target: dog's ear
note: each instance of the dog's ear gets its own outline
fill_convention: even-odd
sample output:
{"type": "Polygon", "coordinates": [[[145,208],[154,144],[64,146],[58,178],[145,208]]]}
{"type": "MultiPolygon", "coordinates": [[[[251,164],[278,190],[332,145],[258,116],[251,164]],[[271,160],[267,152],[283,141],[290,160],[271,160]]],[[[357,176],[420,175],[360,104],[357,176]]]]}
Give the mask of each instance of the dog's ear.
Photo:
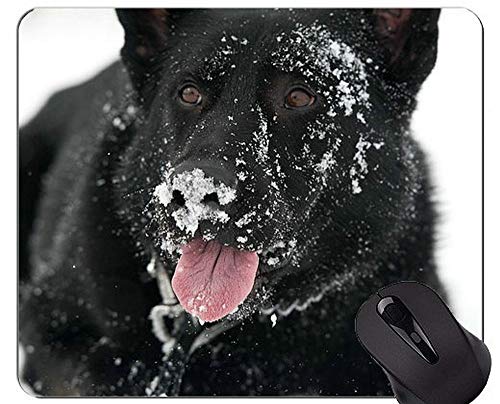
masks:
{"type": "Polygon", "coordinates": [[[383,56],[387,73],[391,79],[398,81],[413,82],[418,86],[423,82],[434,66],[437,54],[438,24],[440,9],[376,9],[372,13],[373,25],[376,39],[384,52],[383,56]]]}
{"type": "Polygon", "coordinates": [[[116,12],[119,20],[124,29],[125,37],[125,41],[121,51],[122,59],[128,71],[134,86],[143,97],[142,91],[146,84],[153,80],[152,74],[156,70],[155,63],[162,54],[168,43],[169,37],[174,29],[175,21],[183,14],[182,10],[152,9],[117,9],[116,12]]]}
{"type": "Polygon", "coordinates": [[[170,12],[165,9],[117,9],[116,12],[119,20],[124,29],[125,35],[125,42],[122,51],[123,58],[130,58],[139,63],[144,64],[150,64],[154,59],[166,46],[169,29],[169,22],[170,12]]]}

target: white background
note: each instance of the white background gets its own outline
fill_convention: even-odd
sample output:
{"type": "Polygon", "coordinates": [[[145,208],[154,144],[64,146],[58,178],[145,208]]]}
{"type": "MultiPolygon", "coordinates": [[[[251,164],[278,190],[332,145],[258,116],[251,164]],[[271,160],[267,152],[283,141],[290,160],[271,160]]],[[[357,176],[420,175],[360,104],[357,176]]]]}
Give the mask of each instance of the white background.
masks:
{"type": "MultiPolygon", "coordinates": [[[[440,274],[449,292],[452,308],[459,319],[472,332],[481,334],[481,281],[482,275],[481,254],[481,26],[476,17],[466,9],[449,9],[442,12],[439,25],[440,30],[438,58],[435,68],[424,85],[419,97],[419,106],[413,121],[415,136],[420,140],[430,159],[431,171],[436,187],[435,197],[440,218],[437,239],[437,261],[440,274]]],[[[87,79],[116,58],[123,41],[123,31],[112,9],[38,9],[27,15],[21,23],[19,40],[20,98],[20,123],[30,118],[54,91],[87,79]]]]}
{"type": "MultiPolygon", "coordinates": [[[[5,229],[0,235],[5,257],[2,279],[2,319],[5,323],[1,336],[0,351],[2,359],[0,367],[0,379],[3,399],[16,402],[30,398],[20,390],[16,380],[16,288],[16,239],[14,235],[16,224],[16,176],[16,126],[15,109],[16,87],[16,25],[19,18],[34,3],[20,0],[3,6],[1,17],[2,58],[0,80],[3,95],[0,99],[4,134],[1,138],[3,154],[1,162],[0,178],[4,192],[1,199],[0,222],[5,229]]],[[[484,392],[475,402],[480,403],[498,403],[500,375],[496,362],[500,360],[500,328],[498,324],[498,291],[500,250],[498,246],[498,228],[500,224],[500,193],[498,185],[498,177],[500,170],[498,124],[498,104],[500,60],[497,49],[500,36],[499,16],[497,2],[489,1],[456,1],[442,0],[439,6],[468,6],[478,14],[486,28],[485,55],[485,219],[485,338],[493,357],[493,368],[489,383],[484,392]]],[[[448,102],[473,108],[469,95],[462,90],[465,83],[475,74],[470,71],[461,77],[455,77],[454,81],[442,90],[446,99],[432,107],[445,110],[448,102]]],[[[443,73],[443,81],[464,63],[468,63],[474,52],[461,41],[468,31],[460,26],[458,31],[451,33],[454,47],[460,48],[460,58],[450,71],[443,73]]],[[[445,128],[445,132],[456,133],[451,129],[462,128],[470,109],[461,107],[444,122],[442,117],[435,121],[436,133],[441,133],[436,128],[445,128]],[[459,120],[461,124],[455,125],[454,120],[459,120]]],[[[455,229],[449,231],[452,238],[454,232],[470,234],[470,239],[476,239],[475,225],[467,220],[476,208],[472,205],[458,219],[455,229]]],[[[293,6],[345,6],[372,6],[367,1],[333,2],[311,0],[294,2],[293,6]]],[[[447,137],[445,154],[454,152],[459,143],[470,143],[471,148],[475,147],[475,137],[470,137],[473,130],[466,136],[462,130],[460,137],[447,137]]],[[[422,0],[418,2],[404,1],[379,1],[377,5],[390,7],[435,6],[432,1],[422,0]]],[[[475,175],[454,181],[457,187],[463,187],[462,198],[468,198],[471,191],[470,184],[477,181],[475,175]]],[[[158,6],[159,2],[138,2],[123,0],[107,2],[108,6],[158,6]]],[[[251,6],[260,7],[278,6],[287,7],[291,5],[289,1],[269,1],[253,0],[251,6]]],[[[180,7],[207,6],[207,3],[186,0],[182,1],[170,0],[170,5],[180,7]]],[[[454,305],[461,304],[465,307],[473,299],[466,293],[455,299],[454,305]]],[[[245,1],[222,2],[211,2],[220,6],[249,6],[245,1]]],[[[77,5],[59,0],[51,0],[50,6],[77,5]]],[[[102,2],[97,0],[87,0],[85,6],[102,6],[102,2]]],[[[466,257],[461,255],[454,270],[459,271],[466,257]]],[[[456,175],[449,169],[444,169],[443,179],[456,175]]],[[[460,319],[473,331],[475,326],[459,315],[460,319]]],[[[65,48],[60,54],[61,60],[70,52],[65,48]]],[[[431,82],[432,76],[422,92],[422,98],[431,82]]],[[[468,157],[463,159],[463,165],[472,164],[468,157]]],[[[49,5],[45,0],[39,0],[36,5],[49,5]]],[[[416,123],[419,139],[424,136],[416,123]]],[[[370,403],[370,400],[358,399],[359,403],[370,403]]],[[[338,399],[338,403],[347,403],[353,401],[338,399]]],[[[443,93],[434,93],[436,97],[442,97],[443,93]]],[[[396,402],[384,398],[381,402],[396,402]]],[[[453,278],[453,269],[449,269],[450,277],[453,278]]],[[[455,250],[450,256],[461,253],[455,250]]],[[[470,269],[477,268],[473,257],[474,263],[470,269]]],[[[434,142],[442,141],[436,136],[434,142]]],[[[35,63],[44,62],[42,58],[35,63]]],[[[422,104],[420,110],[427,107],[422,104]]],[[[444,260],[442,252],[440,260],[444,260]]],[[[445,199],[442,193],[440,199],[445,199]]]]}

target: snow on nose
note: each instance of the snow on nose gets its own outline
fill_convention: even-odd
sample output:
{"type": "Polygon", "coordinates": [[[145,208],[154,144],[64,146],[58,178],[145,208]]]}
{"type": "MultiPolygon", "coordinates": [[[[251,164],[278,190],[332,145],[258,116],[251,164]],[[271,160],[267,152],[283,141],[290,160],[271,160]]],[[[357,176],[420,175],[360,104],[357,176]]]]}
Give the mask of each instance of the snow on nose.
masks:
{"type": "Polygon", "coordinates": [[[220,182],[218,184],[215,179],[207,174],[201,168],[195,168],[191,170],[172,175],[172,170],[166,173],[164,182],[161,183],[155,188],[154,195],[163,206],[173,208],[172,216],[178,228],[193,236],[198,228],[200,222],[204,220],[209,221],[215,224],[216,222],[225,223],[230,219],[229,215],[223,210],[223,206],[227,205],[231,202],[236,199],[236,190],[220,182]]]}

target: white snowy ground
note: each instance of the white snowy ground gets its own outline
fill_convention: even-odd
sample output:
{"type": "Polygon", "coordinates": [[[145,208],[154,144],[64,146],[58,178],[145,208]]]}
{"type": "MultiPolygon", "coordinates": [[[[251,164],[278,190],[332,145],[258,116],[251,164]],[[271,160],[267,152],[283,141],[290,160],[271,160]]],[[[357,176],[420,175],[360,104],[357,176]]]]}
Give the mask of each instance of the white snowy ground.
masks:
{"type": "MultiPolygon", "coordinates": [[[[478,20],[466,9],[447,9],[442,12],[440,24],[439,54],[436,66],[419,95],[420,103],[413,120],[415,134],[428,154],[434,182],[437,188],[436,198],[441,216],[438,237],[437,258],[441,276],[448,288],[454,313],[466,328],[476,334],[481,333],[481,29],[478,20]]],[[[50,94],[57,90],[86,79],[118,57],[122,41],[122,31],[111,9],[44,9],[32,12],[21,22],[19,39],[19,116],[21,124],[31,118],[50,94]]]]}

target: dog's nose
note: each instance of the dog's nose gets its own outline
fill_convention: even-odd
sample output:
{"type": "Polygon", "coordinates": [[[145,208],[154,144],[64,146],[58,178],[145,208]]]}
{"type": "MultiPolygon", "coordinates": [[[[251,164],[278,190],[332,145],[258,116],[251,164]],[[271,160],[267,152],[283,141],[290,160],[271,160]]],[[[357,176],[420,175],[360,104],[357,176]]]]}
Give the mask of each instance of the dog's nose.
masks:
{"type": "Polygon", "coordinates": [[[227,205],[234,199],[237,185],[237,179],[234,173],[234,170],[230,170],[219,164],[209,161],[201,162],[185,162],[181,164],[174,170],[173,177],[172,203],[177,207],[185,207],[187,200],[196,201],[196,203],[216,209],[221,209],[223,205],[227,205]]]}
{"type": "MultiPolygon", "coordinates": [[[[219,209],[221,205],[217,192],[211,192],[204,195],[201,201],[201,204],[211,207],[214,209],[219,209]]],[[[186,203],[186,199],[184,196],[184,192],[175,188],[172,193],[172,202],[176,208],[184,207],[186,203]]]]}

